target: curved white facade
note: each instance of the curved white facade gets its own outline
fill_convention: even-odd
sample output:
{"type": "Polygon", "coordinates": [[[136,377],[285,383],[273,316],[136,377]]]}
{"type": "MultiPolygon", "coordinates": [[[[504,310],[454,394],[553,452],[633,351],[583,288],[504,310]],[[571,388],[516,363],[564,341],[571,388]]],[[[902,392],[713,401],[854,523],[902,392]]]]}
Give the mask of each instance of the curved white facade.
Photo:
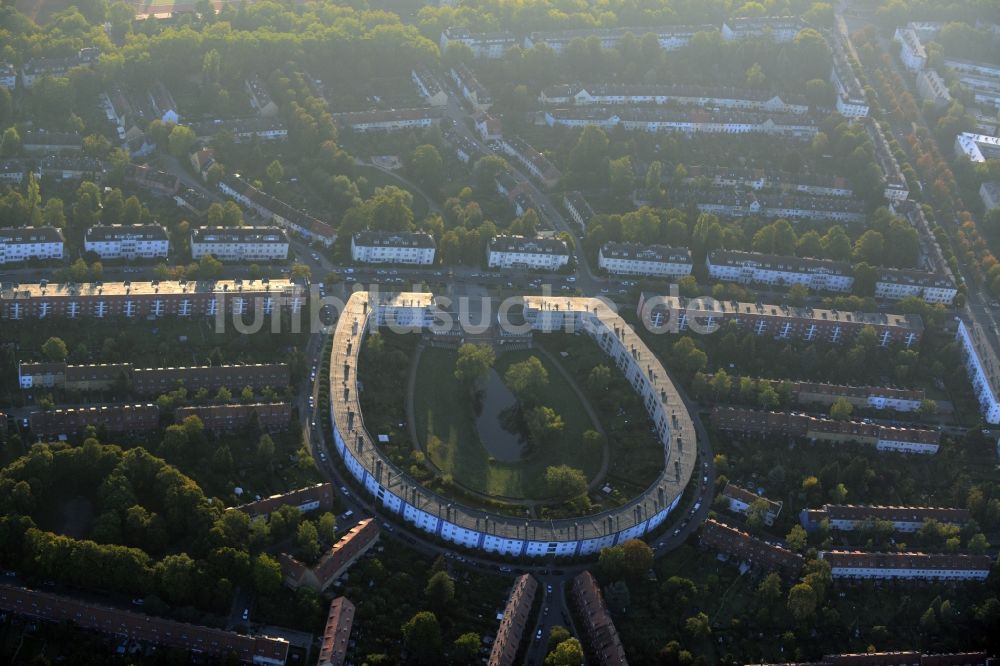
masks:
{"type": "Polygon", "coordinates": [[[351,296],[338,322],[333,343],[330,371],[332,424],[335,447],[351,474],[383,507],[418,528],[453,543],[491,553],[515,556],[566,556],[589,555],[632,538],[640,537],[659,526],[676,506],[695,467],[697,445],[693,421],[661,364],[626,323],[601,300],[588,298],[525,297],[525,318],[533,331],[571,330],[588,334],[608,354],[642,398],[663,446],[664,468],[657,480],[639,497],[618,508],[592,515],[560,520],[526,520],[470,508],[425,489],[383,455],[364,426],[357,394],[357,358],[367,330],[381,326],[404,327],[416,333],[432,325],[434,307],[431,293],[400,293],[377,298],[368,292],[357,292],[351,296]]]}

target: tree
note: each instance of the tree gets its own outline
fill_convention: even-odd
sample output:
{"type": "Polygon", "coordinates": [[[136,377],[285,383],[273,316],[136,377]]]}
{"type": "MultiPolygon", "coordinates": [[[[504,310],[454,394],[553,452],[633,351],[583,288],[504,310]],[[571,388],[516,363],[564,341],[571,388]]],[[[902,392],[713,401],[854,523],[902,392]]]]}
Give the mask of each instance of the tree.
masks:
{"type": "Polygon", "coordinates": [[[264,596],[268,596],[276,593],[281,589],[283,578],[280,565],[277,561],[266,554],[262,553],[255,558],[252,567],[252,577],[255,590],[260,594],[264,596]]]}
{"type": "Polygon", "coordinates": [[[578,666],[584,662],[584,653],[579,640],[575,638],[570,638],[561,642],[545,657],[544,666],[578,666]]]}
{"type": "Polygon", "coordinates": [[[608,389],[611,382],[611,369],[603,363],[592,368],[588,376],[587,382],[587,386],[594,394],[604,394],[608,389]]]}
{"type": "Polygon", "coordinates": [[[435,190],[440,187],[444,179],[443,160],[437,148],[429,144],[423,144],[415,148],[409,160],[409,170],[415,179],[424,186],[435,190]]]}
{"type": "Polygon", "coordinates": [[[170,153],[174,156],[182,159],[186,157],[189,153],[196,140],[196,136],[194,132],[191,128],[177,124],[170,132],[168,138],[168,148],[170,153]]]}
{"type": "Polygon", "coordinates": [[[626,582],[620,580],[607,585],[604,589],[604,596],[606,604],[612,613],[626,613],[630,604],[630,592],[626,582]]]}
{"type": "Polygon", "coordinates": [[[695,615],[687,618],[684,626],[685,632],[695,640],[703,640],[709,636],[711,632],[711,627],[708,616],[704,612],[700,612],[695,615]]]}
{"type": "Polygon", "coordinates": [[[442,638],[440,625],[434,613],[429,611],[420,611],[413,616],[402,627],[404,645],[411,661],[420,664],[438,664],[440,659],[442,644],[442,638]]]}
{"type": "Polygon", "coordinates": [[[495,352],[491,345],[481,345],[465,343],[459,348],[454,375],[457,380],[469,387],[475,386],[477,382],[485,378],[488,374],[495,361],[495,352]]]}
{"type": "Polygon", "coordinates": [[[317,531],[320,542],[326,545],[332,545],[336,540],[336,517],[331,512],[326,512],[320,516],[317,522],[317,531]]]}
{"type": "Polygon", "coordinates": [[[276,448],[273,439],[266,433],[260,436],[256,449],[256,457],[259,463],[267,465],[270,464],[275,454],[276,448]]]}
{"type": "Polygon", "coordinates": [[[551,408],[544,406],[537,406],[527,411],[524,416],[532,445],[544,445],[552,443],[563,431],[565,426],[563,418],[551,408]]]}
{"type": "Polygon", "coordinates": [[[569,171],[580,184],[589,185],[599,185],[605,183],[608,176],[608,152],[609,140],[604,130],[594,125],[588,125],[582,131],[575,146],[570,153],[568,163],[569,171]]]}
{"type": "Polygon", "coordinates": [[[44,356],[51,361],[63,361],[67,358],[68,352],[67,346],[63,340],[57,337],[50,337],[42,344],[41,351],[44,356]]]}
{"type": "Polygon", "coordinates": [[[872,265],[881,265],[885,246],[883,235],[877,231],[872,230],[868,230],[861,235],[856,242],[854,248],[855,261],[862,261],[872,265]]]}
{"type": "Polygon", "coordinates": [[[320,547],[318,533],[314,524],[308,521],[304,521],[299,524],[296,534],[296,544],[300,558],[306,562],[313,562],[319,557],[320,547]]]}
{"type": "Polygon", "coordinates": [[[456,665],[462,665],[474,663],[479,652],[480,640],[479,635],[474,632],[468,632],[461,635],[453,642],[451,658],[456,665]]]}
{"type": "Polygon", "coordinates": [[[478,159],[473,167],[473,174],[477,189],[484,191],[492,191],[495,187],[495,180],[499,175],[507,170],[508,164],[504,158],[496,155],[488,155],[478,159]]]}
{"type": "Polygon", "coordinates": [[[798,583],[790,589],[787,602],[787,606],[794,619],[799,622],[803,622],[811,618],[815,612],[817,604],[817,595],[812,586],[804,583],[798,583]]]}
{"type": "Polygon", "coordinates": [[[853,412],[853,406],[846,398],[839,398],[830,406],[830,416],[835,420],[845,421],[849,420],[853,412]]]}
{"type": "Polygon", "coordinates": [[[766,81],[766,77],[763,69],[759,63],[755,62],[746,70],[746,82],[749,87],[754,88],[759,88],[763,87],[766,81]]]}
{"type": "Polygon", "coordinates": [[[547,646],[547,651],[550,652],[561,643],[572,637],[569,631],[566,627],[559,625],[555,625],[550,628],[547,646]]]}
{"type": "Polygon", "coordinates": [[[804,551],[807,544],[808,536],[804,528],[800,525],[794,525],[785,537],[786,544],[793,550],[800,552],[804,551]]]}
{"type": "Polygon", "coordinates": [[[546,467],[545,482],[548,493],[554,497],[575,498],[585,493],[587,489],[587,478],[581,470],[564,465],[546,467]]]}
{"type": "Polygon", "coordinates": [[[767,515],[770,509],[768,501],[763,498],[757,498],[748,507],[746,513],[746,521],[748,529],[753,532],[760,530],[766,523],[767,515]]]}
{"type": "Polygon", "coordinates": [[[652,566],[654,557],[652,550],[646,542],[639,539],[631,539],[626,541],[622,544],[624,572],[627,577],[634,581],[642,580],[652,566]]]}
{"type": "Polygon", "coordinates": [[[455,582],[446,571],[438,571],[430,577],[424,591],[429,605],[438,612],[445,612],[454,599],[455,595],[455,582]]]}
{"type": "Polygon", "coordinates": [[[226,202],[223,206],[221,224],[226,227],[236,227],[243,226],[244,222],[244,218],[242,210],[235,202],[230,200],[226,202]]]}
{"type": "Polygon", "coordinates": [[[627,195],[632,190],[635,179],[635,173],[630,156],[626,155],[621,158],[609,161],[608,167],[609,171],[609,183],[613,192],[620,197],[627,195]]]}
{"type": "Polygon", "coordinates": [[[64,228],[66,224],[66,220],[63,201],[56,197],[51,197],[46,202],[42,212],[42,225],[60,228],[64,228]]]}
{"type": "Polygon", "coordinates": [[[281,182],[284,178],[284,168],[279,160],[275,159],[266,167],[265,174],[269,185],[273,187],[275,185],[281,182]]]}
{"type": "Polygon", "coordinates": [[[507,387],[523,405],[536,404],[541,397],[543,391],[548,384],[548,371],[537,356],[532,356],[524,361],[510,365],[504,375],[504,383],[507,387]]]}
{"type": "Polygon", "coordinates": [[[12,126],[6,129],[0,137],[0,156],[5,157],[10,157],[19,153],[21,145],[21,138],[16,128],[12,126]]]}
{"type": "Polygon", "coordinates": [[[773,603],[780,599],[782,594],[782,580],[779,574],[772,572],[766,576],[762,582],[758,586],[757,591],[758,595],[767,603],[773,603]]]}
{"type": "Polygon", "coordinates": [[[704,369],[707,364],[708,359],[707,354],[696,346],[693,340],[689,337],[685,336],[673,344],[671,348],[671,363],[676,369],[678,373],[687,378],[693,377],[695,373],[699,372],[704,369]]]}
{"type": "Polygon", "coordinates": [[[796,307],[801,307],[805,305],[809,296],[809,289],[806,285],[799,283],[790,286],[788,293],[788,299],[790,304],[796,307]]]}
{"type": "Polygon", "coordinates": [[[311,269],[309,265],[297,262],[292,264],[290,275],[293,280],[311,280],[311,269]]]}

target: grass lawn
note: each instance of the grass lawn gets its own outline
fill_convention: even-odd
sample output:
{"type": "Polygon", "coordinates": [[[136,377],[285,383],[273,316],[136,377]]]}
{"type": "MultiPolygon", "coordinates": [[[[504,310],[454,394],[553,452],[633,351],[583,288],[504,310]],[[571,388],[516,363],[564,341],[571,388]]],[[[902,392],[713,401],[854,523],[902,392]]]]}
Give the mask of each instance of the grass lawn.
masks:
{"type": "Polygon", "coordinates": [[[565,464],[582,469],[589,479],[599,471],[601,459],[600,446],[584,447],[582,434],[593,426],[586,411],[569,384],[544,356],[530,350],[505,353],[497,359],[495,369],[502,376],[510,365],[524,360],[533,355],[538,356],[548,370],[549,382],[545,403],[561,415],[566,425],[562,436],[551,446],[538,451],[525,460],[512,463],[490,461],[490,455],[479,439],[475,425],[475,415],[470,397],[453,376],[456,352],[450,350],[428,349],[423,353],[418,371],[414,402],[417,432],[432,461],[457,482],[471,489],[499,497],[522,498],[545,498],[544,475],[547,466],[565,464]]]}

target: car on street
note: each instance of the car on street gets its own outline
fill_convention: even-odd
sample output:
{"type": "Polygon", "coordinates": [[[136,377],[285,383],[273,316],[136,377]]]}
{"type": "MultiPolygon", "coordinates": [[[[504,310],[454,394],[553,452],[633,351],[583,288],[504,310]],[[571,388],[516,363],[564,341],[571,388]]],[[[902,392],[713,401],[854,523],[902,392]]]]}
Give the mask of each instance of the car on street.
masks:
{"type": "Polygon", "coordinates": [[[540,628],[536,631],[535,640],[539,640],[542,638],[543,630],[544,629],[540,628]]]}
{"type": "Polygon", "coordinates": [[[249,609],[245,608],[243,611],[242,616],[243,621],[247,621],[249,617],[249,609]]]}

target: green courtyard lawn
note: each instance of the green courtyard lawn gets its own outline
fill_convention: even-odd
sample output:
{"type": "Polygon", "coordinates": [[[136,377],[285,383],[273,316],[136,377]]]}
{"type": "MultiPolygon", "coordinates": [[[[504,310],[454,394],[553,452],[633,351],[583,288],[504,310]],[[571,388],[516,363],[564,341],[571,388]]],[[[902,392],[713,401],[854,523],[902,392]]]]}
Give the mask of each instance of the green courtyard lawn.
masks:
{"type": "Polygon", "coordinates": [[[542,498],[547,496],[544,481],[545,468],[563,464],[582,469],[587,478],[593,478],[600,469],[602,453],[600,445],[584,446],[583,433],[594,427],[584,407],[570,385],[548,359],[535,350],[506,352],[497,359],[495,370],[502,376],[510,365],[523,361],[533,355],[538,357],[548,370],[549,382],[544,403],[560,414],[566,424],[564,432],[554,444],[534,452],[526,460],[510,463],[490,460],[490,454],[480,441],[475,425],[475,415],[471,397],[453,376],[456,356],[456,351],[430,348],[424,351],[419,365],[414,398],[414,407],[417,433],[432,462],[456,482],[472,490],[499,497],[518,498],[542,498]]]}

